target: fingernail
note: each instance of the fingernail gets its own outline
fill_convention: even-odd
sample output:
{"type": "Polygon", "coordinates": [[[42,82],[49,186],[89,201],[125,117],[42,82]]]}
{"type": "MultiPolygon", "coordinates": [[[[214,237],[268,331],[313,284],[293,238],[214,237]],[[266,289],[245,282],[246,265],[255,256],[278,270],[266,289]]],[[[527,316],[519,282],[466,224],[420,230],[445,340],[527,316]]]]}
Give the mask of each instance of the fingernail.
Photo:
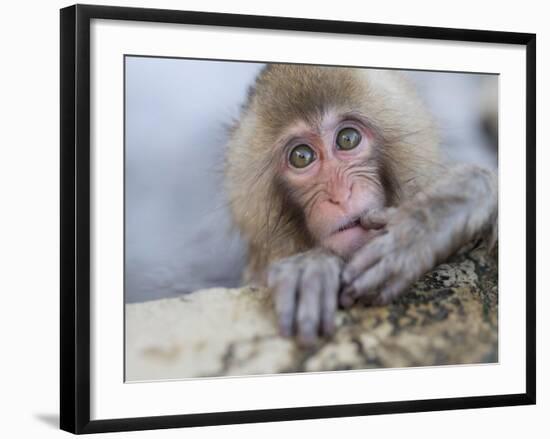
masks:
{"type": "Polygon", "coordinates": [[[347,269],[343,271],[341,276],[344,283],[350,283],[350,282],[352,279],[352,277],[349,269],[347,269]]]}
{"type": "Polygon", "coordinates": [[[316,336],[312,334],[306,334],[308,335],[301,334],[298,340],[299,344],[303,347],[311,347],[315,345],[317,340],[316,336]]]}
{"type": "Polygon", "coordinates": [[[340,303],[343,308],[349,308],[353,303],[353,298],[350,296],[352,295],[344,294],[340,298],[340,303]]]}
{"type": "Polygon", "coordinates": [[[291,336],[292,334],[292,323],[293,322],[288,319],[281,319],[279,322],[279,331],[282,336],[287,337],[291,336]]]}
{"type": "Polygon", "coordinates": [[[350,297],[354,295],[355,291],[353,284],[351,285],[349,285],[344,288],[341,294],[341,296],[346,297],[344,296],[350,297]]]}
{"type": "Polygon", "coordinates": [[[323,331],[324,335],[329,336],[333,334],[335,330],[335,325],[333,321],[329,322],[328,322],[323,325],[323,331]]]}
{"type": "Polygon", "coordinates": [[[291,335],[291,331],[289,327],[286,327],[280,326],[279,331],[281,336],[286,337],[290,337],[291,335]]]}
{"type": "Polygon", "coordinates": [[[381,295],[380,295],[373,299],[372,304],[372,305],[377,307],[386,305],[387,304],[387,300],[381,295]]]}
{"type": "Polygon", "coordinates": [[[318,328],[318,324],[312,321],[307,320],[299,323],[299,327],[298,332],[300,344],[305,346],[309,346],[315,343],[317,335],[318,328]]]}

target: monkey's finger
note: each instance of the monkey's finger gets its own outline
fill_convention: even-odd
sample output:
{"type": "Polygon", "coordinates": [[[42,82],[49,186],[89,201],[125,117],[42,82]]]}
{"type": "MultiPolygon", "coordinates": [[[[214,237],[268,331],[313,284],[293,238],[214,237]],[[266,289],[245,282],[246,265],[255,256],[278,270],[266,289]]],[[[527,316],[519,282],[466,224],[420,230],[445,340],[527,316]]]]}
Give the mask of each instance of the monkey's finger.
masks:
{"type": "Polygon", "coordinates": [[[368,300],[373,296],[377,295],[379,287],[384,284],[393,277],[393,273],[389,264],[384,261],[382,261],[355,279],[352,284],[347,286],[342,293],[341,297],[341,301],[344,304],[349,303],[350,299],[354,301],[356,298],[363,297],[368,300]]]}
{"type": "Polygon", "coordinates": [[[275,308],[279,329],[282,336],[291,336],[293,332],[296,304],[297,287],[299,271],[295,269],[281,269],[277,276],[270,275],[268,281],[268,287],[273,290],[275,301],[275,308]]]}
{"type": "Polygon", "coordinates": [[[355,254],[345,267],[342,273],[342,280],[345,284],[349,285],[362,273],[379,262],[383,256],[387,253],[387,235],[383,235],[376,238],[358,251],[355,254]]]}
{"type": "Polygon", "coordinates": [[[328,336],[334,332],[335,326],[335,316],[337,308],[339,284],[339,269],[337,270],[326,269],[324,273],[324,284],[322,292],[321,321],[321,329],[323,334],[328,336]]]}
{"type": "Polygon", "coordinates": [[[363,227],[367,229],[379,229],[385,227],[388,222],[390,218],[395,212],[396,208],[391,207],[389,208],[372,210],[368,212],[360,218],[360,222],[363,227]]]}
{"type": "Polygon", "coordinates": [[[311,264],[304,269],[299,284],[299,292],[297,316],[297,333],[300,344],[307,346],[313,345],[316,341],[320,323],[321,311],[321,299],[323,284],[322,280],[323,274],[316,265],[311,264]]]}
{"type": "Polygon", "coordinates": [[[366,291],[358,291],[352,285],[345,288],[342,292],[339,299],[340,301],[340,305],[344,308],[349,308],[357,301],[361,302],[362,304],[367,306],[371,305],[373,301],[379,294],[378,289],[373,289],[366,291]]]}
{"type": "Polygon", "coordinates": [[[379,290],[375,291],[374,290],[372,295],[365,296],[362,296],[358,298],[358,302],[362,304],[364,306],[372,306],[374,301],[379,295],[379,290]]]}
{"type": "Polygon", "coordinates": [[[388,283],[384,286],[380,292],[372,301],[372,305],[378,306],[385,305],[389,303],[395,299],[400,295],[407,290],[410,285],[410,280],[403,278],[397,278],[392,281],[388,283]]]}

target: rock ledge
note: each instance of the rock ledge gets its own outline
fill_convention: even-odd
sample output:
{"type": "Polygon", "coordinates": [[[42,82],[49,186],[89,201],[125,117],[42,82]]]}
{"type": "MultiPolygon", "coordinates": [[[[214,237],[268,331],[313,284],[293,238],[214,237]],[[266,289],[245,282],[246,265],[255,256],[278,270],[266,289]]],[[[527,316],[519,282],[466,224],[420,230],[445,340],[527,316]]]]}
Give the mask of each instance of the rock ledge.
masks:
{"type": "Polygon", "coordinates": [[[292,340],[278,337],[272,304],[266,290],[247,287],[239,289],[210,289],[175,298],[126,305],[126,380],[133,381],[243,375],[393,367],[424,366],[498,362],[498,284],[496,264],[481,247],[462,254],[428,274],[413,287],[410,292],[389,306],[373,308],[357,306],[348,311],[338,311],[337,330],[333,337],[308,350],[301,348],[292,340]]]}

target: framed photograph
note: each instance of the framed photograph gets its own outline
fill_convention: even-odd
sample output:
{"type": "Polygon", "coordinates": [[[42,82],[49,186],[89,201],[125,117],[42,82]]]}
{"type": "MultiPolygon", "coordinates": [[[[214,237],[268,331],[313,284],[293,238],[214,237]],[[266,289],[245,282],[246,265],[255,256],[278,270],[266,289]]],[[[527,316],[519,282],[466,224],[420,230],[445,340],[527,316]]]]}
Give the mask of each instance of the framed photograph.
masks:
{"type": "Polygon", "coordinates": [[[61,429],[76,433],[86,433],[535,404],[535,43],[535,34],[165,10],[77,5],[61,9],[61,429]]]}

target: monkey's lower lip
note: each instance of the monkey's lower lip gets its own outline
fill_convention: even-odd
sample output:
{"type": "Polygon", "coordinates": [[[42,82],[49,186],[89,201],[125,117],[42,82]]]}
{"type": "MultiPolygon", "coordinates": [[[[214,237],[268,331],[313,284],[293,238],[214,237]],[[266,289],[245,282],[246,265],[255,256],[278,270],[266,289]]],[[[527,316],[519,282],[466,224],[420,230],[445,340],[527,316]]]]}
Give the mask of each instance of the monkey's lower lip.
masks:
{"type": "Polygon", "coordinates": [[[348,257],[364,244],[368,238],[370,232],[361,226],[358,220],[353,220],[341,226],[328,236],[321,242],[321,245],[344,257],[348,257]]]}
{"type": "Polygon", "coordinates": [[[343,232],[349,229],[356,227],[360,227],[360,222],[359,218],[357,218],[353,220],[346,223],[338,228],[334,233],[338,233],[343,232]]]}

